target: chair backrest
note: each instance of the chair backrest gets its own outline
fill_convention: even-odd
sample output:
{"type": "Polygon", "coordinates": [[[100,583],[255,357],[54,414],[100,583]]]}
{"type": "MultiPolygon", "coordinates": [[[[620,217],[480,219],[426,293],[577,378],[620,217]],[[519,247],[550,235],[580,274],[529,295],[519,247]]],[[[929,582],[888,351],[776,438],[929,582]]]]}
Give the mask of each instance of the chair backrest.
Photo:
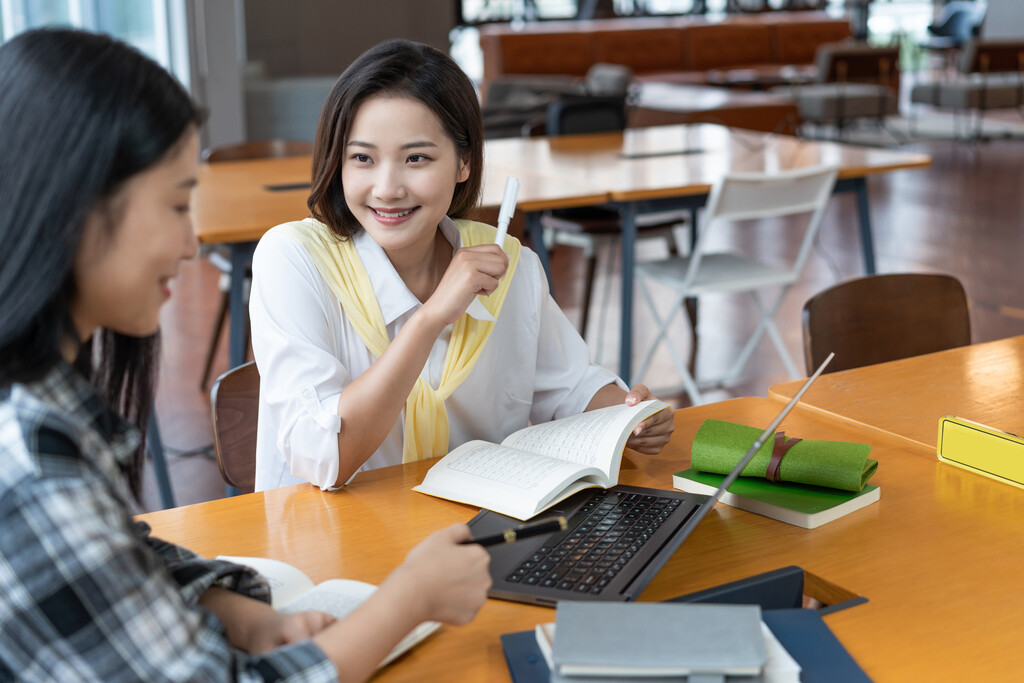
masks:
{"type": "Polygon", "coordinates": [[[225,482],[245,493],[254,491],[255,482],[257,422],[259,398],[259,374],[254,361],[233,369],[220,376],[211,388],[211,406],[215,448],[219,469],[225,482]]]}
{"type": "Polygon", "coordinates": [[[313,143],[306,141],[282,140],[273,140],[246,142],[205,149],[202,154],[202,160],[211,163],[256,159],[311,155],[313,151],[313,143]]]}
{"type": "Polygon", "coordinates": [[[789,282],[796,282],[810,253],[826,207],[834,186],[838,169],[837,165],[824,165],[769,173],[728,173],[712,188],[706,207],[703,224],[689,262],[686,278],[687,286],[696,279],[701,263],[719,223],[806,214],[810,214],[797,256],[789,267],[789,282]]]}
{"type": "Polygon", "coordinates": [[[564,96],[548,105],[546,133],[550,135],[559,135],[593,133],[620,131],[626,127],[625,97],[564,96]]]}
{"type": "Polygon", "coordinates": [[[944,6],[934,23],[930,24],[927,29],[931,35],[953,39],[960,42],[965,42],[973,35],[977,35],[984,20],[987,8],[984,3],[964,0],[954,0],[944,6]]]}
{"type": "Polygon", "coordinates": [[[893,88],[897,87],[899,80],[899,46],[878,47],[856,42],[828,43],[819,47],[815,56],[818,82],[853,82],[887,86],[893,88]]]}
{"type": "Polygon", "coordinates": [[[984,73],[1019,72],[1024,71],[1024,40],[993,40],[971,39],[967,44],[961,55],[960,70],[964,73],[984,73]]]}
{"type": "Polygon", "coordinates": [[[862,277],[838,284],[815,295],[806,302],[803,309],[803,341],[807,372],[811,373],[830,352],[837,354],[825,372],[831,372],[939,351],[971,344],[970,318],[965,292],[960,282],[950,275],[897,273],[862,277]]]}

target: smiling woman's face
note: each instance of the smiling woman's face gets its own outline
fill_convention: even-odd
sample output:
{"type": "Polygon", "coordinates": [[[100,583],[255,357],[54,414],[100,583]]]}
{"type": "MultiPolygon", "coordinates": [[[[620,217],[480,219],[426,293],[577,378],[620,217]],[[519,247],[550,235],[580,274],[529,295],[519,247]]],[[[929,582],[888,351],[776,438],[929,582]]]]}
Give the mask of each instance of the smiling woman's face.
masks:
{"type": "Polygon", "coordinates": [[[430,253],[437,227],[451,205],[456,185],[469,177],[469,164],[460,159],[454,144],[445,132],[440,121],[426,106],[413,99],[376,94],[359,105],[350,128],[341,172],[346,204],[361,225],[392,259],[403,253],[430,253]]]}
{"type": "Polygon", "coordinates": [[[191,129],[161,162],[128,179],[110,200],[93,210],[86,222],[85,231],[74,264],[76,290],[71,306],[71,314],[80,339],[87,339],[99,326],[131,336],[148,336],[158,329],[160,308],[170,297],[169,281],[178,273],[180,262],[195,255],[198,246],[190,217],[190,202],[198,171],[198,134],[191,129]]]}

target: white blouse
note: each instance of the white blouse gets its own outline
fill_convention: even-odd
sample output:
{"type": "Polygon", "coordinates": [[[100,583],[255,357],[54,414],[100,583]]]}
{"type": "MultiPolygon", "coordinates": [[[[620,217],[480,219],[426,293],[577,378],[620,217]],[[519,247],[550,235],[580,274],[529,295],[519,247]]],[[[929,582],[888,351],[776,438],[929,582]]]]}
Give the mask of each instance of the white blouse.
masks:
{"type": "MultiPolygon", "coordinates": [[[[261,380],[260,385],[255,487],[257,491],[308,481],[324,489],[334,486],[339,474],[339,396],[346,386],[375,361],[303,247],[283,233],[271,230],[260,240],[253,258],[253,278],[250,305],[253,349],[261,380]]],[[[470,375],[445,402],[449,420],[449,449],[474,439],[499,442],[518,428],[583,412],[598,389],[611,383],[627,388],[612,372],[590,363],[586,344],[548,293],[547,281],[536,254],[524,247],[505,302],[487,343],[470,375]]],[[[422,305],[401,280],[381,247],[364,231],[353,237],[382,311],[390,340],[422,305]]],[[[359,471],[402,463],[404,412],[375,453],[362,466],[359,471]]],[[[448,326],[436,341],[421,375],[436,389],[440,381],[452,326],[448,326]]],[[[456,248],[462,245],[457,226],[445,217],[440,226],[443,234],[456,248]]]]}

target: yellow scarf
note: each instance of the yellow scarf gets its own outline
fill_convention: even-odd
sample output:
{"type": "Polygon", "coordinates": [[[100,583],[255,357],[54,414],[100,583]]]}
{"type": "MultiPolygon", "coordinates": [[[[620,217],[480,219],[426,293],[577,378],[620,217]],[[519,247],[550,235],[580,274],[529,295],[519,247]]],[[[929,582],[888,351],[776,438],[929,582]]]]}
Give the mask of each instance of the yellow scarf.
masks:
{"type": "MultiPolygon", "coordinates": [[[[406,402],[404,433],[403,463],[443,455],[448,451],[449,427],[444,402],[470,373],[486,344],[494,324],[463,314],[455,323],[447,352],[440,384],[435,391],[421,375],[417,380],[406,402]]],[[[328,283],[357,332],[370,351],[379,358],[390,342],[383,317],[369,278],[352,239],[341,240],[325,225],[313,219],[281,225],[276,229],[289,235],[306,249],[322,277],[328,283]]],[[[507,236],[504,248],[509,257],[509,268],[492,295],[477,297],[494,318],[498,317],[518,262],[521,245],[517,239],[507,236]]],[[[464,247],[493,243],[496,230],[490,226],[469,220],[456,220],[464,247]]]]}

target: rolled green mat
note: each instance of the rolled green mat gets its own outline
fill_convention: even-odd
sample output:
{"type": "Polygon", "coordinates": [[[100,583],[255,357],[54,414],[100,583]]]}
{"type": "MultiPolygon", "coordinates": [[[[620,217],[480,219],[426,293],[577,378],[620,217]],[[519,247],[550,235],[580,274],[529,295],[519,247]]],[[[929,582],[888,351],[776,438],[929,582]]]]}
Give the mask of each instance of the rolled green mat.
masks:
{"type": "MultiPolygon", "coordinates": [[[[782,459],[779,469],[779,480],[851,491],[860,491],[877,469],[877,461],[867,457],[871,449],[871,445],[849,442],[803,440],[791,447],[782,459]]],[[[726,475],[733,469],[763,430],[759,428],[711,419],[707,419],[694,438],[691,455],[691,468],[698,471],[726,475]]],[[[774,439],[768,439],[742,471],[740,476],[765,478],[774,446],[774,439]]]]}

